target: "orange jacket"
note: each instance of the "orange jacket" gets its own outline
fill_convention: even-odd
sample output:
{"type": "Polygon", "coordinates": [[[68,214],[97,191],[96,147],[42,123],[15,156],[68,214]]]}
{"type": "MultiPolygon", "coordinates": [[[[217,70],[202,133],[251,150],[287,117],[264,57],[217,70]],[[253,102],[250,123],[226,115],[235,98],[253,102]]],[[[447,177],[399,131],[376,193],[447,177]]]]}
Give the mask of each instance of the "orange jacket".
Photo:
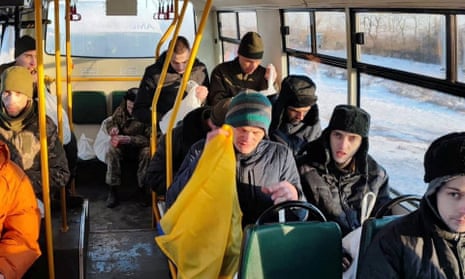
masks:
{"type": "Polygon", "coordinates": [[[0,142],[0,230],[1,234],[0,241],[0,272],[7,279],[20,279],[34,262],[41,255],[38,242],[40,223],[40,213],[37,205],[37,201],[30,181],[23,171],[15,164],[9,160],[9,151],[5,143],[0,142]]]}

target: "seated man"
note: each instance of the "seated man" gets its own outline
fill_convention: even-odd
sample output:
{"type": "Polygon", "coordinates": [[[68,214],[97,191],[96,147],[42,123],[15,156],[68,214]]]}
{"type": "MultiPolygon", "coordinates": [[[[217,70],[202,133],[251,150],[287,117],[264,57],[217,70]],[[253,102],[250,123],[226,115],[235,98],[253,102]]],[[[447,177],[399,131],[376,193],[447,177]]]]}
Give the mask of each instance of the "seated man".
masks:
{"type": "MultiPolygon", "coordinates": [[[[212,70],[210,85],[210,92],[207,98],[207,104],[212,106],[226,98],[232,98],[241,92],[256,91],[263,91],[268,89],[268,80],[272,75],[271,70],[260,65],[263,57],[264,49],[263,43],[260,35],[255,32],[248,32],[243,36],[239,45],[237,57],[233,60],[219,64],[212,70]]],[[[271,80],[272,84],[276,80],[271,80]]]]}
{"type": "Polygon", "coordinates": [[[424,181],[429,184],[418,209],[412,213],[401,217],[389,224],[376,234],[365,255],[360,260],[358,278],[460,278],[464,278],[465,254],[464,238],[465,228],[465,132],[447,134],[433,141],[426,152],[424,159],[424,181]]]}
{"type": "Polygon", "coordinates": [[[294,156],[298,154],[302,146],[311,141],[319,137],[321,133],[321,128],[318,107],[316,103],[317,97],[315,93],[316,87],[313,81],[308,76],[291,75],[282,80],[281,90],[276,101],[273,105],[272,118],[270,129],[270,139],[274,141],[280,142],[286,145],[293,150],[294,156]]]}
{"type": "MultiPolygon", "coordinates": [[[[240,206],[243,214],[242,225],[252,224],[266,209],[275,204],[290,200],[297,200],[303,197],[297,170],[291,150],[281,144],[264,139],[267,134],[271,119],[271,104],[267,97],[259,93],[241,93],[232,99],[227,112],[225,122],[234,128],[233,142],[235,150],[237,165],[236,175],[237,181],[237,190],[240,206]]],[[[173,204],[191,176],[200,157],[205,141],[200,141],[193,145],[189,153],[184,160],[172,185],[167,191],[166,200],[167,209],[173,204]]],[[[221,128],[209,133],[210,138],[223,131],[221,128]]]]}
{"type": "Polygon", "coordinates": [[[369,192],[373,192],[376,196],[376,202],[374,212],[380,206],[389,200],[388,174],[368,153],[368,138],[370,118],[369,114],[362,109],[349,105],[337,105],[334,110],[328,126],[317,140],[311,142],[304,147],[306,155],[299,159],[298,163],[303,191],[307,200],[317,206],[329,220],[334,221],[338,223],[344,236],[361,225],[361,205],[364,195],[369,192]]]}
{"type": "MultiPolygon", "coordinates": [[[[222,126],[224,122],[225,115],[229,104],[229,100],[217,104],[214,108],[204,106],[194,110],[187,114],[181,122],[172,130],[172,164],[173,174],[175,176],[184,158],[193,144],[198,141],[205,138],[208,132],[222,126]]],[[[145,188],[150,188],[159,195],[165,195],[166,191],[166,135],[160,137],[155,154],[148,167],[144,180],[145,188]]]]}
{"type": "Polygon", "coordinates": [[[107,208],[113,208],[119,203],[117,195],[116,188],[121,185],[121,160],[126,159],[135,159],[138,163],[137,175],[138,179],[138,185],[144,193],[143,184],[143,178],[150,159],[150,148],[149,144],[150,130],[150,126],[135,119],[132,114],[134,103],[138,90],[137,88],[130,88],[127,92],[119,107],[114,112],[111,120],[107,124],[107,128],[108,132],[111,137],[111,145],[106,155],[105,161],[107,165],[106,182],[109,185],[110,189],[106,204],[107,208]]]}
{"type": "MultiPolygon", "coordinates": [[[[0,75],[6,69],[12,66],[22,66],[28,69],[32,76],[34,81],[34,98],[37,98],[37,61],[36,40],[28,35],[24,35],[15,41],[15,61],[6,64],[0,65],[0,75]]],[[[71,131],[66,111],[62,107],[63,133],[63,142],[68,162],[69,169],[72,175],[74,175],[77,161],[77,142],[74,133],[71,131]]],[[[55,125],[58,126],[57,107],[57,99],[55,95],[51,94],[49,88],[45,87],[45,104],[47,116],[51,118],[55,125]]]]}
{"type": "Polygon", "coordinates": [[[0,228],[1,232],[0,243],[0,279],[20,279],[34,262],[41,254],[38,243],[40,220],[40,213],[37,205],[37,201],[30,181],[25,174],[17,165],[10,161],[9,151],[5,143],[0,142],[0,177],[2,181],[0,189],[0,196],[2,201],[0,212],[0,228]]]}
{"type": "MultiPolygon", "coordinates": [[[[182,36],[178,36],[175,43],[174,51],[158,101],[156,109],[157,117],[157,121],[160,121],[165,114],[173,107],[190,55],[191,50],[188,42],[186,38],[182,36]]],[[[143,77],[139,86],[139,90],[134,105],[134,117],[140,121],[147,123],[151,123],[151,110],[152,102],[161,74],[166,58],[168,52],[164,52],[156,62],[146,68],[143,77]]],[[[196,87],[196,96],[203,104],[208,94],[209,81],[207,69],[203,63],[196,59],[193,65],[190,77],[191,80],[201,86],[196,87]]]]}
{"type": "MultiPolygon", "coordinates": [[[[31,74],[25,67],[17,66],[12,66],[4,71],[1,77],[1,83],[0,88],[2,105],[0,109],[0,140],[4,141],[8,146],[11,153],[12,161],[20,165],[33,183],[35,193],[39,199],[42,199],[41,171],[39,122],[36,102],[33,101],[33,79],[31,74]]],[[[56,126],[50,118],[46,116],[46,129],[48,149],[48,162],[51,193],[56,194],[61,187],[65,187],[69,180],[70,174],[64,149],[62,144],[58,138],[56,126]]]]}

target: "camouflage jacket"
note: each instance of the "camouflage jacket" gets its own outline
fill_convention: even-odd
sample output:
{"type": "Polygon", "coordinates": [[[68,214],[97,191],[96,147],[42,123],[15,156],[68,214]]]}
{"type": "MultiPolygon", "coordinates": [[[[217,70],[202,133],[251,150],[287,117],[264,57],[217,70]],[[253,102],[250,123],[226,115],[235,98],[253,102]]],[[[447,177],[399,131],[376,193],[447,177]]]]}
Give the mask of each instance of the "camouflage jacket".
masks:
{"type": "MultiPolygon", "coordinates": [[[[35,107],[31,110],[31,114],[24,126],[20,131],[15,131],[11,129],[3,121],[0,121],[0,140],[6,142],[11,153],[11,159],[23,169],[30,179],[33,184],[34,190],[38,198],[42,199],[41,159],[40,156],[40,136],[38,118],[38,114],[35,107]]],[[[48,149],[48,164],[50,189],[55,190],[66,185],[70,178],[70,172],[68,168],[68,164],[63,146],[58,137],[57,132],[57,128],[50,118],[46,116],[46,129],[48,149]]],[[[3,114],[2,110],[0,113],[3,114]]]]}
{"type": "Polygon", "coordinates": [[[120,105],[115,111],[112,116],[111,121],[107,122],[107,128],[108,133],[114,127],[118,128],[120,135],[130,136],[131,139],[130,144],[134,147],[145,147],[149,146],[149,141],[151,132],[150,125],[144,123],[137,120],[132,116],[128,112],[126,108],[126,103],[124,99],[120,105]]]}

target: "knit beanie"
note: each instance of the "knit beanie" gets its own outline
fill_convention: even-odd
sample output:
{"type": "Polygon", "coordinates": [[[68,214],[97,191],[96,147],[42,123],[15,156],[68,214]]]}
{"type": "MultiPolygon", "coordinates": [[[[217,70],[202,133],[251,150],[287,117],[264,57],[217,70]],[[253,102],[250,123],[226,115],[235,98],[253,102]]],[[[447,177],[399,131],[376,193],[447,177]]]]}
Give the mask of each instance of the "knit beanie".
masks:
{"type": "Polygon", "coordinates": [[[214,125],[218,127],[222,126],[224,124],[225,120],[226,114],[228,110],[231,100],[230,98],[225,98],[227,99],[224,99],[219,102],[212,108],[210,118],[214,125]]]}
{"type": "Polygon", "coordinates": [[[307,76],[299,75],[291,75],[283,79],[280,94],[280,96],[284,94],[288,96],[287,102],[287,106],[298,108],[311,106],[316,103],[317,97],[315,93],[316,87],[315,83],[307,76]]]}
{"type": "Polygon", "coordinates": [[[328,131],[339,130],[360,135],[363,138],[367,138],[369,134],[370,119],[370,115],[364,110],[360,108],[350,105],[339,105],[335,107],[328,126],[327,129],[328,131]]]}
{"type": "Polygon", "coordinates": [[[15,50],[14,54],[15,58],[19,56],[25,52],[28,51],[32,50],[36,50],[36,43],[35,39],[28,35],[25,35],[15,41],[15,50]]]}
{"type": "Polygon", "coordinates": [[[33,96],[33,79],[31,73],[25,67],[19,66],[13,66],[6,69],[3,73],[1,77],[1,94],[5,91],[13,91],[24,94],[30,98],[34,97],[33,96]]]}
{"type": "Polygon", "coordinates": [[[258,93],[251,93],[243,92],[233,97],[227,111],[225,123],[234,127],[251,126],[262,128],[267,136],[271,120],[271,104],[268,98],[262,94],[258,93]]]}
{"type": "Polygon", "coordinates": [[[263,43],[261,37],[258,33],[254,32],[248,32],[242,37],[238,50],[238,54],[250,59],[262,59],[263,57],[264,50],[263,43]]]}

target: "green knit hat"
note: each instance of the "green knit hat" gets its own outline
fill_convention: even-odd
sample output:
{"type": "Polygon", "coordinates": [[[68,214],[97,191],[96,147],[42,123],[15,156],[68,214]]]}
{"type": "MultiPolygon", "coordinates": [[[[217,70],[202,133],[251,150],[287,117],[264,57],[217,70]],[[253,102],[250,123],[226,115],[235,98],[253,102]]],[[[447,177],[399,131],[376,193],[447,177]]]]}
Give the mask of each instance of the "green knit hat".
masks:
{"type": "Polygon", "coordinates": [[[238,54],[247,58],[252,59],[262,59],[263,57],[264,50],[263,43],[261,37],[258,33],[254,32],[248,32],[242,37],[238,50],[238,54]]]}
{"type": "Polygon", "coordinates": [[[226,117],[225,123],[234,127],[251,126],[262,128],[267,135],[271,121],[271,104],[268,98],[262,94],[258,93],[251,93],[243,92],[232,98],[226,117]]]}
{"type": "Polygon", "coordinates": [[[34,97],[33,96],[33,79],[31,73],[25,67],[19,66],[13,66],[6,69],[3,73],[1,77],[1,94],[5,91],[13,91],[24,94],[30,98],[34,97]]]}

